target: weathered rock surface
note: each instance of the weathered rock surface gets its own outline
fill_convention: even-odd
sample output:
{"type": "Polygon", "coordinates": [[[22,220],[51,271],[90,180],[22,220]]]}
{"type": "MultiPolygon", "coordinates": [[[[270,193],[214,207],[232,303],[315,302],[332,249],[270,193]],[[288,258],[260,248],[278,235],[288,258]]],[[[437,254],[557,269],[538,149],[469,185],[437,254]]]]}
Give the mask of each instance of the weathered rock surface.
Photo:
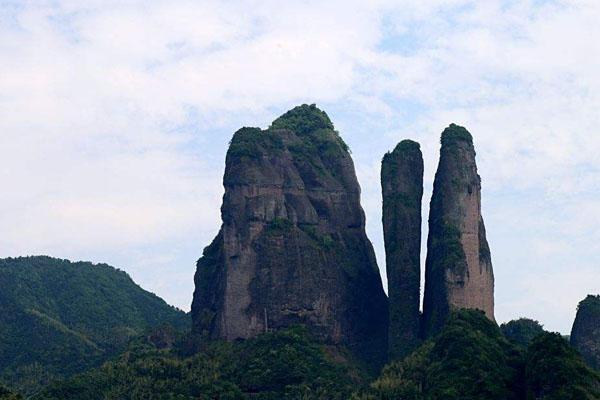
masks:
{"type": "Polygon", "coordinates": [[[423,159],[419,144],[410,140],[404,140],[397,145],[393,152],[386,154],[382,160],[381,181],[383,196],[383,221],[389,301],[389,353],[391,359],[400,359],[411,353],[419,345],[420,303],[420,257],[421,235],[421,206],[423,191],[423,174],[424,170],[423,159]]]}
{"type": "Polygon", "coordinates": [[[576,348],[581,354],[587,363],[593,368],[600,369],[600,295],[589,295],[579,303],[578,309],[571,333],[570,339],[572,346],[576,348]]]}
{"type": "Polygon", "coordinates": [[[314,106],[303,105],[293,109],[274,121],[269,129],[243,128],[235,133],[227,154],[224,181],[225,193],[221,210],[223,224],[219,233],[198,261],[195,279],[196,288],[192,306],[193,328],[195,333],[206,337],[232,340],[251,337],[263,332],[300,323],[306,324],[315,335],[327,343],[344,345],[369,364],[376,366],[385,360],[387,345],[387,299],[384,293],[372,246],[365,233],[365,216],[360,204],[360,190],[348,148],[338,135],[326,114],[314,106]]]}
{"type": "Polygon", "coordinates": [[[430,205],[428,247],[426,263],[423,326],[424,337],[435,334],[443,325],[450,310],[456,308],[481,309],[489,319],[494,319],[494,278],[489,247],[486,238],[484,223],[481,214],[481,186],[475,160],[475,152],[471,135],[465,128],[452,124],[442,132],[439,166],[435,178],[432,198],[430,205]]]}

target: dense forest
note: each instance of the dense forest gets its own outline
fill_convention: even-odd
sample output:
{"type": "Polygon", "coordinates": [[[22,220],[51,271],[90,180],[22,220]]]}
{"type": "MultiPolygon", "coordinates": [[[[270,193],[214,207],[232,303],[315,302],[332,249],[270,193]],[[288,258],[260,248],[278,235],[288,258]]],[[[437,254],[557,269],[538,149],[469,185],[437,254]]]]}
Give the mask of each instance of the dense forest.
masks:
{"type": "Polygon", "coordinates": [[[0,299],[7,312],[2,314],[0,400],[101,399],[346,399],[362,400],[385,399],[429,400],[447,399],[526,400],[585,400],[600,399],[600,374],[586,364],[564,337],[544,331],[539,322],[523,318],[498,326],[480,311],[464,310],[453,313],[440,333],[424,342],[406,358],[392,360],[376,375],[342,346],[322,343],[302,324],[263,334],[251,339],[234,341],[211,340],[190,333],[188,316],[138,286],[123,272],[106,265],[78,263],[44,257],[0,260],[0,299]]]}
{"type": "Polygon", "coordinates": [[[71,375],[99,365],[124,350],[129,340],[160,324],[167,323],[184,330],[189,324],[187,315],[169,305],[157,296],[142,289],[124,272],[104,264],[95,265],[87,262],[73,262],[47,257],[24,257],[0,259],[0,349],[0,382],[26,393],[31,393],[54,379],[71,375]]]}

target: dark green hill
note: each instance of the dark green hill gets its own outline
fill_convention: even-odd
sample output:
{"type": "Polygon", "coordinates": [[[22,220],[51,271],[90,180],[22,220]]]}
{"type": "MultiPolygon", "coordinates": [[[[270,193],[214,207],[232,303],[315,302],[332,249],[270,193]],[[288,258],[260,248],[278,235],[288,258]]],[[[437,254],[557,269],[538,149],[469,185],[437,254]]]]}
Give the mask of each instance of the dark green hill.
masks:
{"type": "Polygon", "coordinates": [[[181,356],[177,346],[170,350],[160,350],[148,340],[133,341],[127,351],[118,358],[100,367],[64,381],[51,384],[36,396],[34,400],[131,400],[176,399],[233,399],[282,400],[311,399],[344,400],[349,399],[353,391],[363,386],[365,379],[362,371],[347,361],[347,353],[331,346],[325,346],[316,341],[305,327],[296,326],[276,332],[263,334],[251,339],[233,342],[215,341],[204,343],[202,349],[192,356],[181,356]]]}
{"type": "Polygon", "coordinates": [[[545,332],[539,333],[526,349],[524,344],[515,345],[509,342],[495,323],[486,318],[484,314],[476,310],[460,310],[451,314],[448,322],[439,334],[426,342],[404,361],[392,363],[385,367],[381,375],[371,386],[370,390],[354,399],[369,400],[381,399],[434,400],[532,400],[536,399],[559,400],[600,400],[600,375],[585,365],[582,359],[559,334],[545,332]]]}
{"type": "Polygon", "coordinates": [[[142,289],[124,272],[104,264],[95,265],[87,262],[74,262],[42,256],[0,259],[0,350],[0,379],[9,386],[28,393],[38,388],[54,378],[68,376],[98,365],[123,350],[130,338],[143,333],[150,328],[163,324],[170,324],[179,328],[188,328],[188,316],[183,312],[169,305],[157,296],[142,289]]]}

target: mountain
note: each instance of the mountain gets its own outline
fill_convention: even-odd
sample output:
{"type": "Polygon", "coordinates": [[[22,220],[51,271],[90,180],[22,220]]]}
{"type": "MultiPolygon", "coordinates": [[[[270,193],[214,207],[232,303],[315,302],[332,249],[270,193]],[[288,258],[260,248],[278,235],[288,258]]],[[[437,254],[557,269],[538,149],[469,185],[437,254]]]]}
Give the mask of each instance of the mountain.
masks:
{"type": "Polygon", "coordinates": [[[9,386],[29,393],[55,378],[72,375],[99,364],[123,350],[130,338],[144,333],[147,329],[163,324],[171,324],[184,330],[188,325],[188,316],[183,312],[170,306],[157,296],[142,289],[124,272],[104,264],[97,265],[87,262],[75,262],[43,256],[0,259],[0,375],[0,379],[9,386]]]}
{"type": "Polygon", "coordinates": [[[428,340],[402,362],[394,362],[386,366],[378,379],[373,382],[369,391],[355,400],[390,399],[435,400],[596,400],[600,399],[600,375],[585,365],[581,358],[559,334],[544,332],[537,336],[528,347],[515,346],[506,339],[497,325],[480,310],[463,309],[451,312],[439,333],[428,340]]]}
{"type": "Polygon", "coordinates": [[[372,246],[365,233],[365,216],[360,203],[360,191],[349,149],[335,130],[327,114],[315,106],[305,104],[290,110],[274,121],[268,129],[242,128],[235,133],[227,153],[224,180],[225,193],[221,209],[222,225],[218,234],[198,262],[195,280],[196,287],[192,307],[193,331],[200,336],[230,340],[253,337],[261,333],[288,327],[295,324],[305,324],[316,337],[326,343],[345,346],[368,364],[375,367],[385,362],[387,349],[387,302],[372,246]]]}
{"type": "Polygon", "coordinates": [[[398,144],[392,152],[388,152],[382,159],[381,182],[383,198],[383,212],[382,217],[386,258],[386,268],[388,283],[389,307],[389,355],[391,359],[402,358],[412,352],[419,345],[420,319],[420,281],[421,219],[421,204],[423,192],[423,180],[424,164],[419,144],[409,140],[404,140],[398,144]]]}
{"type": "Polygon", "coordinates": [[[575,320],[572,329],[570,339],[572,345],[578,350],[589,365],[600,370],[600,295],[589,295],[579,303],[575,320]]]}
{"type": "Polygon", "coordinates": [[[425,278],[425,288],[423,310],[423,331],[425,337],[431,336],[440,330],[451,310],[461,308],[481,309],[490,319],[494,320],[494,278],[489,247],[486,239],[485,228],[481,213],[481,181],[477,171],[472,135],[464,128],[452,123],[442,134],[439,165],[435,177],[430,209],[425,278]]]}

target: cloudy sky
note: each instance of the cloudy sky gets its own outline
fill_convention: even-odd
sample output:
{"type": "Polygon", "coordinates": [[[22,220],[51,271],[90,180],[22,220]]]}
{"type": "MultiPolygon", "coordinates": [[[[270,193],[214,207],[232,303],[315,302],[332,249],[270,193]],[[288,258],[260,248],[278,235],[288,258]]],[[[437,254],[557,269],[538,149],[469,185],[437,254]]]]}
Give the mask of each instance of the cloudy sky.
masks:
{"type": "Polygon", "coordinates": [[[451,121],[466,126],[474,136],[483,188],[483,207],[496,277],[496,314],[500,323],[522,315],[538,319],[549,329],[569,333],[578,301],[590,293],[600,293],[600,2],[596,0],[545,0],[315,1],[24,1],[0,0],[0,257],[37,254],[107,263],[128,271],[139,284],[185,310],[190,308],[195,262],[218,229],[225,152],[233,131],[242,126],[267,127],[273,119],[296,104],[315,103],[326,111],[353,151],[369,230],[385,278],[379,173],[381,156],[404,137],[420,141],[426,162],[424,222],[439,152],[439,134],[451,121]]]}

